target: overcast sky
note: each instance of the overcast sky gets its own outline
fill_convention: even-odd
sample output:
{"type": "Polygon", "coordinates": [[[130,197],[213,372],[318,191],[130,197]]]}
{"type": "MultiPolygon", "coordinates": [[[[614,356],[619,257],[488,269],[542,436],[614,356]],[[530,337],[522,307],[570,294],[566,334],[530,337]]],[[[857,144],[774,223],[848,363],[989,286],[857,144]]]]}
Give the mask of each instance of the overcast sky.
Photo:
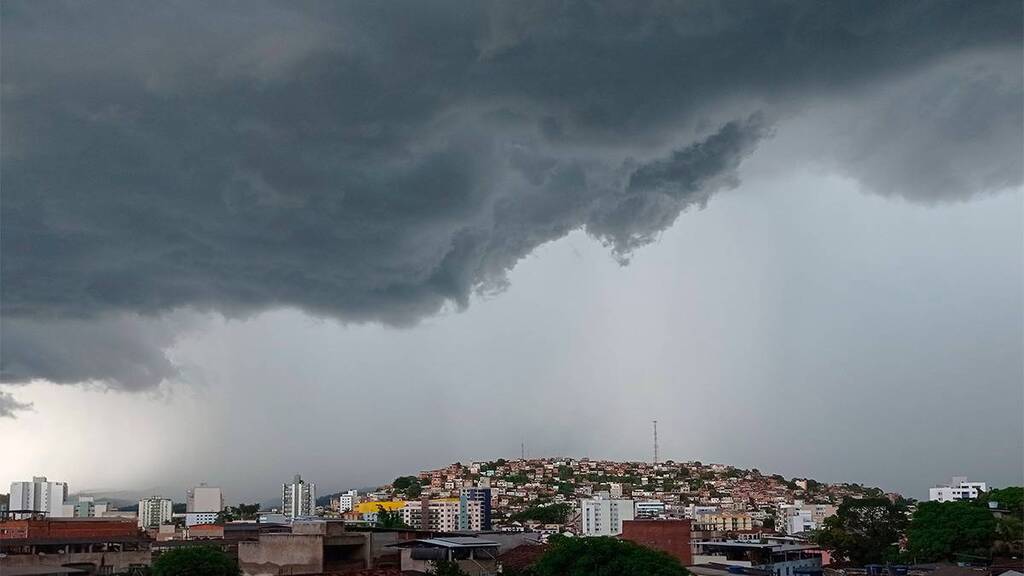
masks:
{"type": "Polygon", "coordinates": [[[1002,485],[1024,483],[1024,235],[1021,2],[789,3],[264,3],[2,2],[2,202],[0,206],[0,434],[5,444],[0,483],[42,474],[82,489],[161,491],[175,498],[200,480],[224,486],[229,501],[274,497],[281,482],[300,472],[326,491],[373,484],[451,462],[517,456],[524,441],[530,454],[650,459],[650,420],[657,418],[663,458],[720,462],[820,480],[862,482],[922,498],[928,486],[960,474],[1002,485]]]}

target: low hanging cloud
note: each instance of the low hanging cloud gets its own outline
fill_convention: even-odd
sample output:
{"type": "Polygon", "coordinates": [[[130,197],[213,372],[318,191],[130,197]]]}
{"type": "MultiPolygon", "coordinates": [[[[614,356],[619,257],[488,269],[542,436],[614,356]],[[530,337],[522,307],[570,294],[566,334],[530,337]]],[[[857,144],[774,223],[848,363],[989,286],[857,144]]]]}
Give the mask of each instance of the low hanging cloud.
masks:
{"type": "Polygon", "coordinates": [[[608,245],[619,260],[655,238],[686,210],[737,184],[739,165],[759,146],[770,145],[776,126],[799,123],[804,112],[840,108],[835,126],[856,121],[859,130],[813,134],[793,162],[816,161],[847,171],[873,191],[925,202],[964,198],[1021,184],[1019,1],[831,5],[812,3],[402,3],[337,5],[112,3],[92,5],[12,1],[3,3],[2,271],[0,381],[99,382],[126,389],[146,388],[178,375],[166,352],[180,332],[162,319],[179,309],[242,315],[285,306],[346,321],[410,325],[448,305],[465,307],[474,291],[501,288],[511,267],[537,247],[581,228],[608,245]],[[956,172],[937,170],[918,180],[926,166],[957,166],[956,172]],[[898,155],[872,153],[896,140],[898,155]]]}

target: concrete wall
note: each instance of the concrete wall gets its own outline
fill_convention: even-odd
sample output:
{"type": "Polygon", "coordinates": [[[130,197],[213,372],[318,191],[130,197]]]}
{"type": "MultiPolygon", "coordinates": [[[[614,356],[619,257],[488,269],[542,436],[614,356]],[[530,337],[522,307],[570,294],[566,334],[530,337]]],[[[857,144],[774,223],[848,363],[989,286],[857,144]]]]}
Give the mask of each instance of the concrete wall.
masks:
{"type": "Polygon", "coordinates": [[[323,572],[323,536],[315,534],[286,534],[261,534],[259,541],[253,542],[243,541],[239,543],[238,553],[240,566],[245,576],[266,576],[316,574],[323,572]]]}
{"type": "Polygon", "coordinates": [[[141,551],[107,552],[34,555],[13,555],[0,557],[0,575],[10,568],[39,567],[59,567],[69,564],[90,563],[96,566],[113,566],[115,571],[123,571],[134,565],[141,565],[150,566],[152,562],[151,551],[141,551]]]}

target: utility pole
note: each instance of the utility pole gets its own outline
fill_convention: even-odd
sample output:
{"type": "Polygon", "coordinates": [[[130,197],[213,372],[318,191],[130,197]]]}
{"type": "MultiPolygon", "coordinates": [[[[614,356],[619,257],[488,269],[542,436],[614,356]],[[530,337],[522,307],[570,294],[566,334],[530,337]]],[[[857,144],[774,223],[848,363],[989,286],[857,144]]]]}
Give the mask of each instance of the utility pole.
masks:
{"type": "Polygon", "coordinates": [[[657,420],[653,420],[653,463],[656,464],[658,463],[658,448],[657,425],[657,420]]]}
{"type": "Polygon", "coordinates": [[[525,441],[524,441],[522,442],[521,443],[521,459],[525,461],[526,457],[525,448],[525,441]]]}

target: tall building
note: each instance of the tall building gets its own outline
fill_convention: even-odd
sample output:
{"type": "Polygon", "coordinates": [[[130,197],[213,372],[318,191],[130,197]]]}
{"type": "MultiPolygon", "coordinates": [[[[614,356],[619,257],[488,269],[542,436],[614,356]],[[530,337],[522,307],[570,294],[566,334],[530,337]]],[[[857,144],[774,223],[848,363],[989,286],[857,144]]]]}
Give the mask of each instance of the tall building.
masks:
{"type": "Polygon", "coordinates": [[[10,494],[8,508],[16,517],[28,516],[33,513],[42,514],[48,517],[63,517],[70,515],[65,508],[65,502],[68,498],[68,485],[64,482],[49,482],[46,477],[33,477],[32,482],[12,482],[10,486],[10,494]]]}
{"type": "Polygon", "coordinates": [[[663,502],[655,500],[649,501],[637,501],[635,504],[635,517],[638,519],[655,519],[664,516],[666,512],[666,506],[663,502]]]}
{"type": "Polygon", "coordinates": [[[476,500],[451,499],[408,501],[400,510],[404,523],[412,528],[448,532],[464,529],[477,531],[482,530],[483,515],[482,511],[483,507],[481,502],[476,500]],[[466,518],[465,522],[466,528],[461,528],[463,511],[465,511],[466,518]]]}
{"type": "Polygon", "coordinates": [[[72,516],[76,518],[101,517],[105,515],[110,509],[110,503],[96,503],[94,497],[84,496],[79,496],[77,504],[72,506],[72,516]]]}
{"type": "Polygon", "coordinates": [[[950,485],[934,487],[929,489],[929,501],[945,502],[977,499],[980,493],[987,491],[987,484],[984,482],[969,482],[967,477],[954,477],[950,485]]]}
{"type": "Polygon", "coordinates": [[[211,512],[215,513],[220,512],[224,509],[224,500],[221,488],[217,487],[210,487],[204,483],[187,491],[186,513],[207,513],[211,512]]]}
{"type": "Polygon", "coordinates": [[[331,502],[333,508],[339,513],[344,513],[352,510],[359,502],[358,494],[357,490],[348,490],[348,491],[340,494],[335,498],[331,502]]]}
{"type": "Polygon", "coordinates": [[[140,499],[138,507],[138,526],[144,529],[160,527],[160,525],[171,522],[172,518],[172,500],[158,496],[140,499]]]}
{"type": "Polygon", "coordinates": [[[586,536],[615,536],[621,534],[623,521],[634,519],[634,500],[612,498],[606,493],[600,493],[594,498],[580,500],[581,535],[586,536]]]}
{"type": "Polygon", "coordinates": [[[467,487],[460,490],[460,505],[459,530],[492,530],[492,495],[491,488],[487,487],[467,487]],[[473,528],[473,521],[471,515],[471,502],[478,502],[480,505],[480,512],[481,516],[479,524],[480,528],[473,528]]]}
{"type": "Polygon", "coordinates": [[[291,484],[282,484],[282,513],[289,518],[294,518],[313,515],[316,508],[315,484],[302,480],[300,475],[296,474],[291,484]]]}

